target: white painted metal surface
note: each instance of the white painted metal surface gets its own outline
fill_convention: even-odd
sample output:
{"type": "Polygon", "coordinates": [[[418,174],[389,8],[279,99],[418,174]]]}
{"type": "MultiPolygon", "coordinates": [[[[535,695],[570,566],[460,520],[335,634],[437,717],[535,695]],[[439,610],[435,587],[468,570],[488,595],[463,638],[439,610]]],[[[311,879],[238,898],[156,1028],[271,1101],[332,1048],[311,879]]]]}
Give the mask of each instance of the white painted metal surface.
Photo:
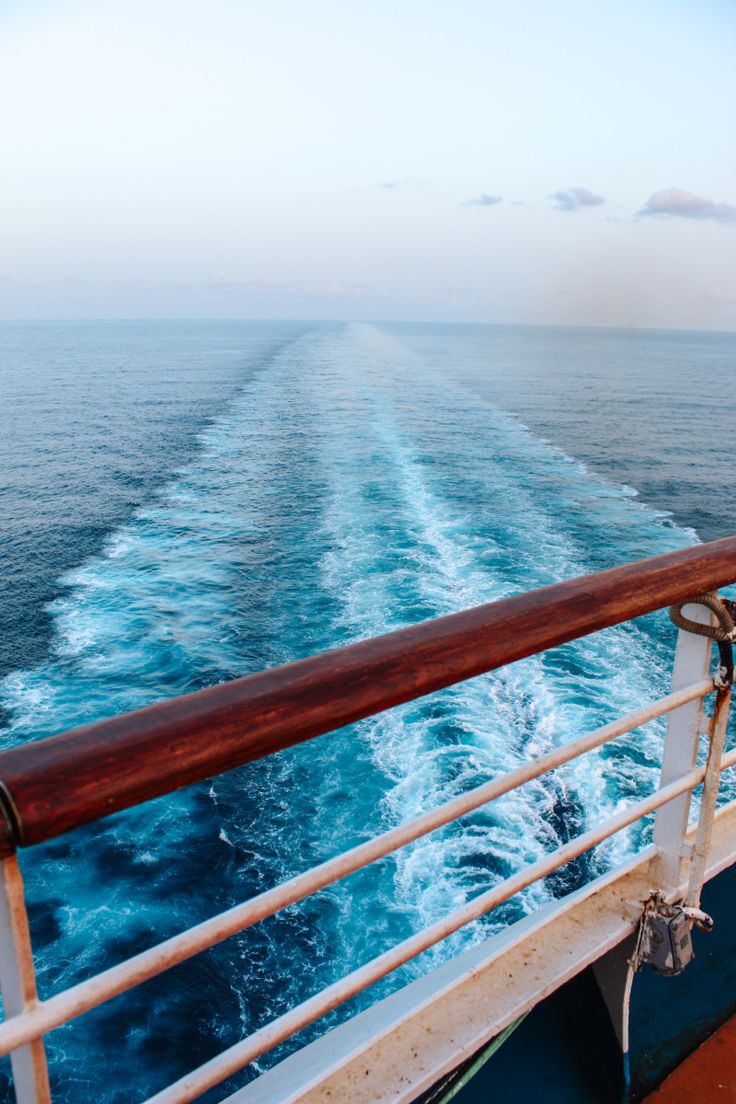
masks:
{"type": "Polygon", "coordinates": [[[686,904],[694,909],[699,907],[715,813],[723,761],[723,754],[728,720],[731,691],[730,687],[726,690],[718,690],[715,707],[709,728],[709,743],[703,791],[700,806],[697,832],[693,847],[690,874],[686,899],[686,904]]]}
{"type": "MultiPolygon", "coordinates": [[[[377,1104],[406,1104],[475,1052],[511,1022],[585,968],[622,944],[637,926],[643,902],[655,886],[658,867],[656,850],[653,846],[625,864],[565,898],[551,904],[460,955],[329,1032],[228,1098],[222,1104],[377,1104]]],[[[736,803],[717,811],[705,875],[708,880],[736,861],[736,803]]],[[[685,883],[675,890],[675,898],[684,895],[685,883]]]]}
{"type": "MultiPolygon", "coordinates": [[[[692,700],[670,714],[664,748],[660,785],[665,786],[692,770],[697,758],[699,739],[704,727],[703,714],[703,698],[692,700]]],[[[660,856],[660,887],[665,893],[680,883],[683,865],[689,858],[683,851],[692,794],[686,792],[680,798],[661,810],[655,819],[654,840],[660,856]]],[[[712,640],[681,631],[678,635],[672,678],[672,691],[676,692],[680,688],[708,674],[712,650],[712,640]]],[[[703,624],[712,624],[714,619],[710,611],[702,605],[686,604],[682,611],[686,617],[703,624]]]]}
{"type": "MultiPolygon", "coordinates": [[[[532,976],[521,961],[514,985],[498,986],[482,999],[495,1001],[495,1013],[479,1020],[469,1004],[463,1014],[469,1023],[462,1042],[454,1027],[441,1045],[435,1039],[435,1056],[409,1077],[398,1063],[400,1039],[386,1036],[383,1061],[393,1071],[395,1086],[370,1100],[410,1100],[440,1076],[562,982],[616,944],[631,928],[638,909],[620,898],[615,916],[604,925],[601,911],[604,898],[639,878],[670,895],[680,892],[690,865],[690,903],[697,903],[703,878],[713,867],[713,823],[720,771],[736,763],[736,751],[722,756],[729,699],[721,693],[710,731],[710,750],[706,766],[696,767],[698,742],[703,726],[702,700],[715,689],[708,672],[711,642],[680,632],[671,695],[522,766],[191,929],[41,1003],[37,999],[20,873],[15,858],[4,863],[0,926],[0,969],[6,1020],[0,1027],[0,1053],[11,1053],[19,1104],[45,1104],[49,1098],[43,1043],[44,1033],[453,820],[657,717],[670,713],[659,791],[630,806],[361,967],[154,1096],[146,1104],[186,1104],[345,1001],[432,946],[629,825],[657,809],[654,848],[604,879],[554,906],[548,917],[565,916],[567,924],[580,938],[590,915],[590,952],[563,951],[556,936],[548,950],[568,956],[564,968],[548,956],[549,972],[532,976]],[[688,837],[687,819],[692,790],[706,779],[699,828],[688,837]]],[[[493,945],[491,978],[508,969],[513,958],[500,958],[496,951],[505,945],[504,955],[516,955],[524,940],[513,933],[493,945]]],[[[250,1086],[242,1100],[322,1100],[330,1097],[303,1095],[263,1097],[261,1088],[250,1086]]],[[[349,1079],[333,1100],[359,1100],[355,1084],[349,1079]]],[[[541,931],[549,910],[541,910],[522,930],[541,931]]],[[[698,620],[711,616],[700,606],[688,606],[688,615],[698,620]]],[[[375,1032],[365,1046],[384,1046],[375,1032]]],[[[322,1071],[319,1092],[325,1091],[329,1071],[322,1071]]],[[[421,1009],[412,1008],[406,1022],[414,1022],[421,1009]]],[[[452,962],[442,969],[451,974],[456,967],[452,962]]]]}
{"type": "Polygon", "coordinates": [[[448,936],[634,822],[702,782],[706,768],[701,767],[647,798],[628,807],[618,814],[472,900],[448,916],[409,938],[269,1024],[148,1100],[145,1104],[186,1104],[331,1010],[448,936]]]}
{"type": "Polygon", "coordinates": [[[75,986],[56,995],[0,1025],[0,1055],[72,1019],[213,945],[426,834],[470,812],[527,782],[686,703],[698,700],[713,691],[713,679],[703,679],[548,753],[421,816],[360,845],[270,890],[75,986]]]}
{"type": "MultiPolygon", "coordinates": [[[[24,895],[22,877],[17,858],[13,856],[0,863],[0,986],[5,1016],[11,1018],[33,1009],[37,1003],[36,981],[24,895]]],[[[16,1104],[50,1104],[50,1094],[43,1039],[38,1038],[14,1052],[11,1058],[16,1104]]]]}

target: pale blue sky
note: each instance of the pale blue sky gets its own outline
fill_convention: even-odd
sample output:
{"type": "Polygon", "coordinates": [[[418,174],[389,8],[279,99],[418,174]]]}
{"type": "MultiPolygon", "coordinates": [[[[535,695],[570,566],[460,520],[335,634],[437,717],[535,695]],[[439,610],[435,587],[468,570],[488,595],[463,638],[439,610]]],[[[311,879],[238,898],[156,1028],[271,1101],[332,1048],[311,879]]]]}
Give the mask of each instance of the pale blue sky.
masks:
{"type": "Polygon", "coordinates": [[[736,5],[718,1],[483,2],[264,0],[0,0],[0,317],[253,317],[414,318],[482,321],[736,328],[736,5]]]}

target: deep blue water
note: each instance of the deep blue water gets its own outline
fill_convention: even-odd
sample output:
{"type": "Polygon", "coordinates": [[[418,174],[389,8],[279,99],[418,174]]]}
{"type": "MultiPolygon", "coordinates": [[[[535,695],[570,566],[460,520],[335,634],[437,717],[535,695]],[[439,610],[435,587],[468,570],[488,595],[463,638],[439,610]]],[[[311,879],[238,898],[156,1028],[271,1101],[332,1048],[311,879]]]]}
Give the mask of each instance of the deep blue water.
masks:
{"type": "MultiPolygon", "coordinates": [[[[734,335],[472,326],[200,322],[0,325],[2,516],[0,698],[4,744],[20,742],[340,644],[537,586],[731,532],[734,335]]],[[[663,613],[529,660],[75,833],[23,855],[43,996],[366,837],[633,707],[665,689],[675,635],[663,613]]],[[[291,1005],[656,783],[662,727],[655,724],[447,829],[49,1036],[56,1100],[127,1103],[144,1097],[291,1005]]],[[[633,831],[451,941],[457,947],[575,884],[637,843],[633,831]]],[[[445,946],[403,972],[409,978],[448,952],[445,946]]]]}

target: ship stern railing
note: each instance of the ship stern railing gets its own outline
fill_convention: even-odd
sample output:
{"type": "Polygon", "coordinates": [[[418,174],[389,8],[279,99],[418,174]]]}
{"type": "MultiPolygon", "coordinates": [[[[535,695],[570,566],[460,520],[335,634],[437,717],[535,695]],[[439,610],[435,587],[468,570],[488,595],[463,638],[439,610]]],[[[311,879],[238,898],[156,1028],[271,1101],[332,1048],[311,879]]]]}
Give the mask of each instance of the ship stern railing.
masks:
{"type": "Polygon", "coordinates": [[[146,1104],[186,1104],[245,1068],[261,1056],[434,945],[653,812],[657,891],[669,901],[687,884],[686,903],[697,908],[704,880],[721,774],[736,764],[736,750],[724,752],[731,686],[711,666],[712,640],[680,629],[670,693],[325,861],[313,868],[43,1000],[39,999],[18,852],[108,815],[219,774],[421,696],[673,604],[681,605],[692,622],[711,624],[711,610],[687,601],[736,582],[736,538],[727,538],[523,594],[319,655],[55,736],[0,752],[0,980],[5,1018],[0,1027],[0,1054],[10,1054],[17,1104],[45,1104],[51,1100],[44,1042],[46,1034],[101,1004],[459,818],[657,718],[668,716],[659,789],[625,807],[381,954],[149,1098],[146,1104]],[[692,794],[703,785],[695,837],[687,836],[692,794]],[[707,740],[706,762],[699,766],[698,752],[703,734],[707,740]],[[706,718],[703,704],[711,697],[714,708],[706,718]]]}

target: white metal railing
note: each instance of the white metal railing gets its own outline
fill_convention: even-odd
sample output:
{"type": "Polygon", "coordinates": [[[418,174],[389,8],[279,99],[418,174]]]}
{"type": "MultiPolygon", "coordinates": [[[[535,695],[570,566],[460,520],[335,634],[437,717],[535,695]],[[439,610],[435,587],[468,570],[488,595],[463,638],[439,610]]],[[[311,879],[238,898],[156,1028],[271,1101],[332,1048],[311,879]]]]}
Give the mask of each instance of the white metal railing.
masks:
{"type": "MultiPolygon", "coordinates": [[[[372,960],[149,1099],[145,1104],[184,1104],[239,1071],[261,1055],[443,939],[648,814],[658,810],[654,837],[660,857],[661,887],[665,893],[680,884],[683,863],[690,862],[690,903],[698,903],[721,772],[736,763],[736,751],[723,755],[729,695],[721,690],[709,726],[709,755],[705,767],[696,766],[698,741],[703,729],[703,700],[716,689],[708,672],[710,641],[680,632],[673,676],[673,693],[523,765],[377,837],[41,1002],[37,998],[20,869],[15,855],[2,863],[2,892],[0,896],[0,975],[6,1018],[0,1027],[0,1054],[11,1053],[17,1104],[45,1104],[50,1098],[43,1043],[45,1033],[404,846],[532,780],[663,715],[669,715],[661,787],[654,794],[636,802],[372,960]],[[696,844],[691,855],[682,852],[692,791],[703,782],[704,786],[696,844]]],[[[710,616],[700,607],[691,607],[699,618],[710,616]]]]}

